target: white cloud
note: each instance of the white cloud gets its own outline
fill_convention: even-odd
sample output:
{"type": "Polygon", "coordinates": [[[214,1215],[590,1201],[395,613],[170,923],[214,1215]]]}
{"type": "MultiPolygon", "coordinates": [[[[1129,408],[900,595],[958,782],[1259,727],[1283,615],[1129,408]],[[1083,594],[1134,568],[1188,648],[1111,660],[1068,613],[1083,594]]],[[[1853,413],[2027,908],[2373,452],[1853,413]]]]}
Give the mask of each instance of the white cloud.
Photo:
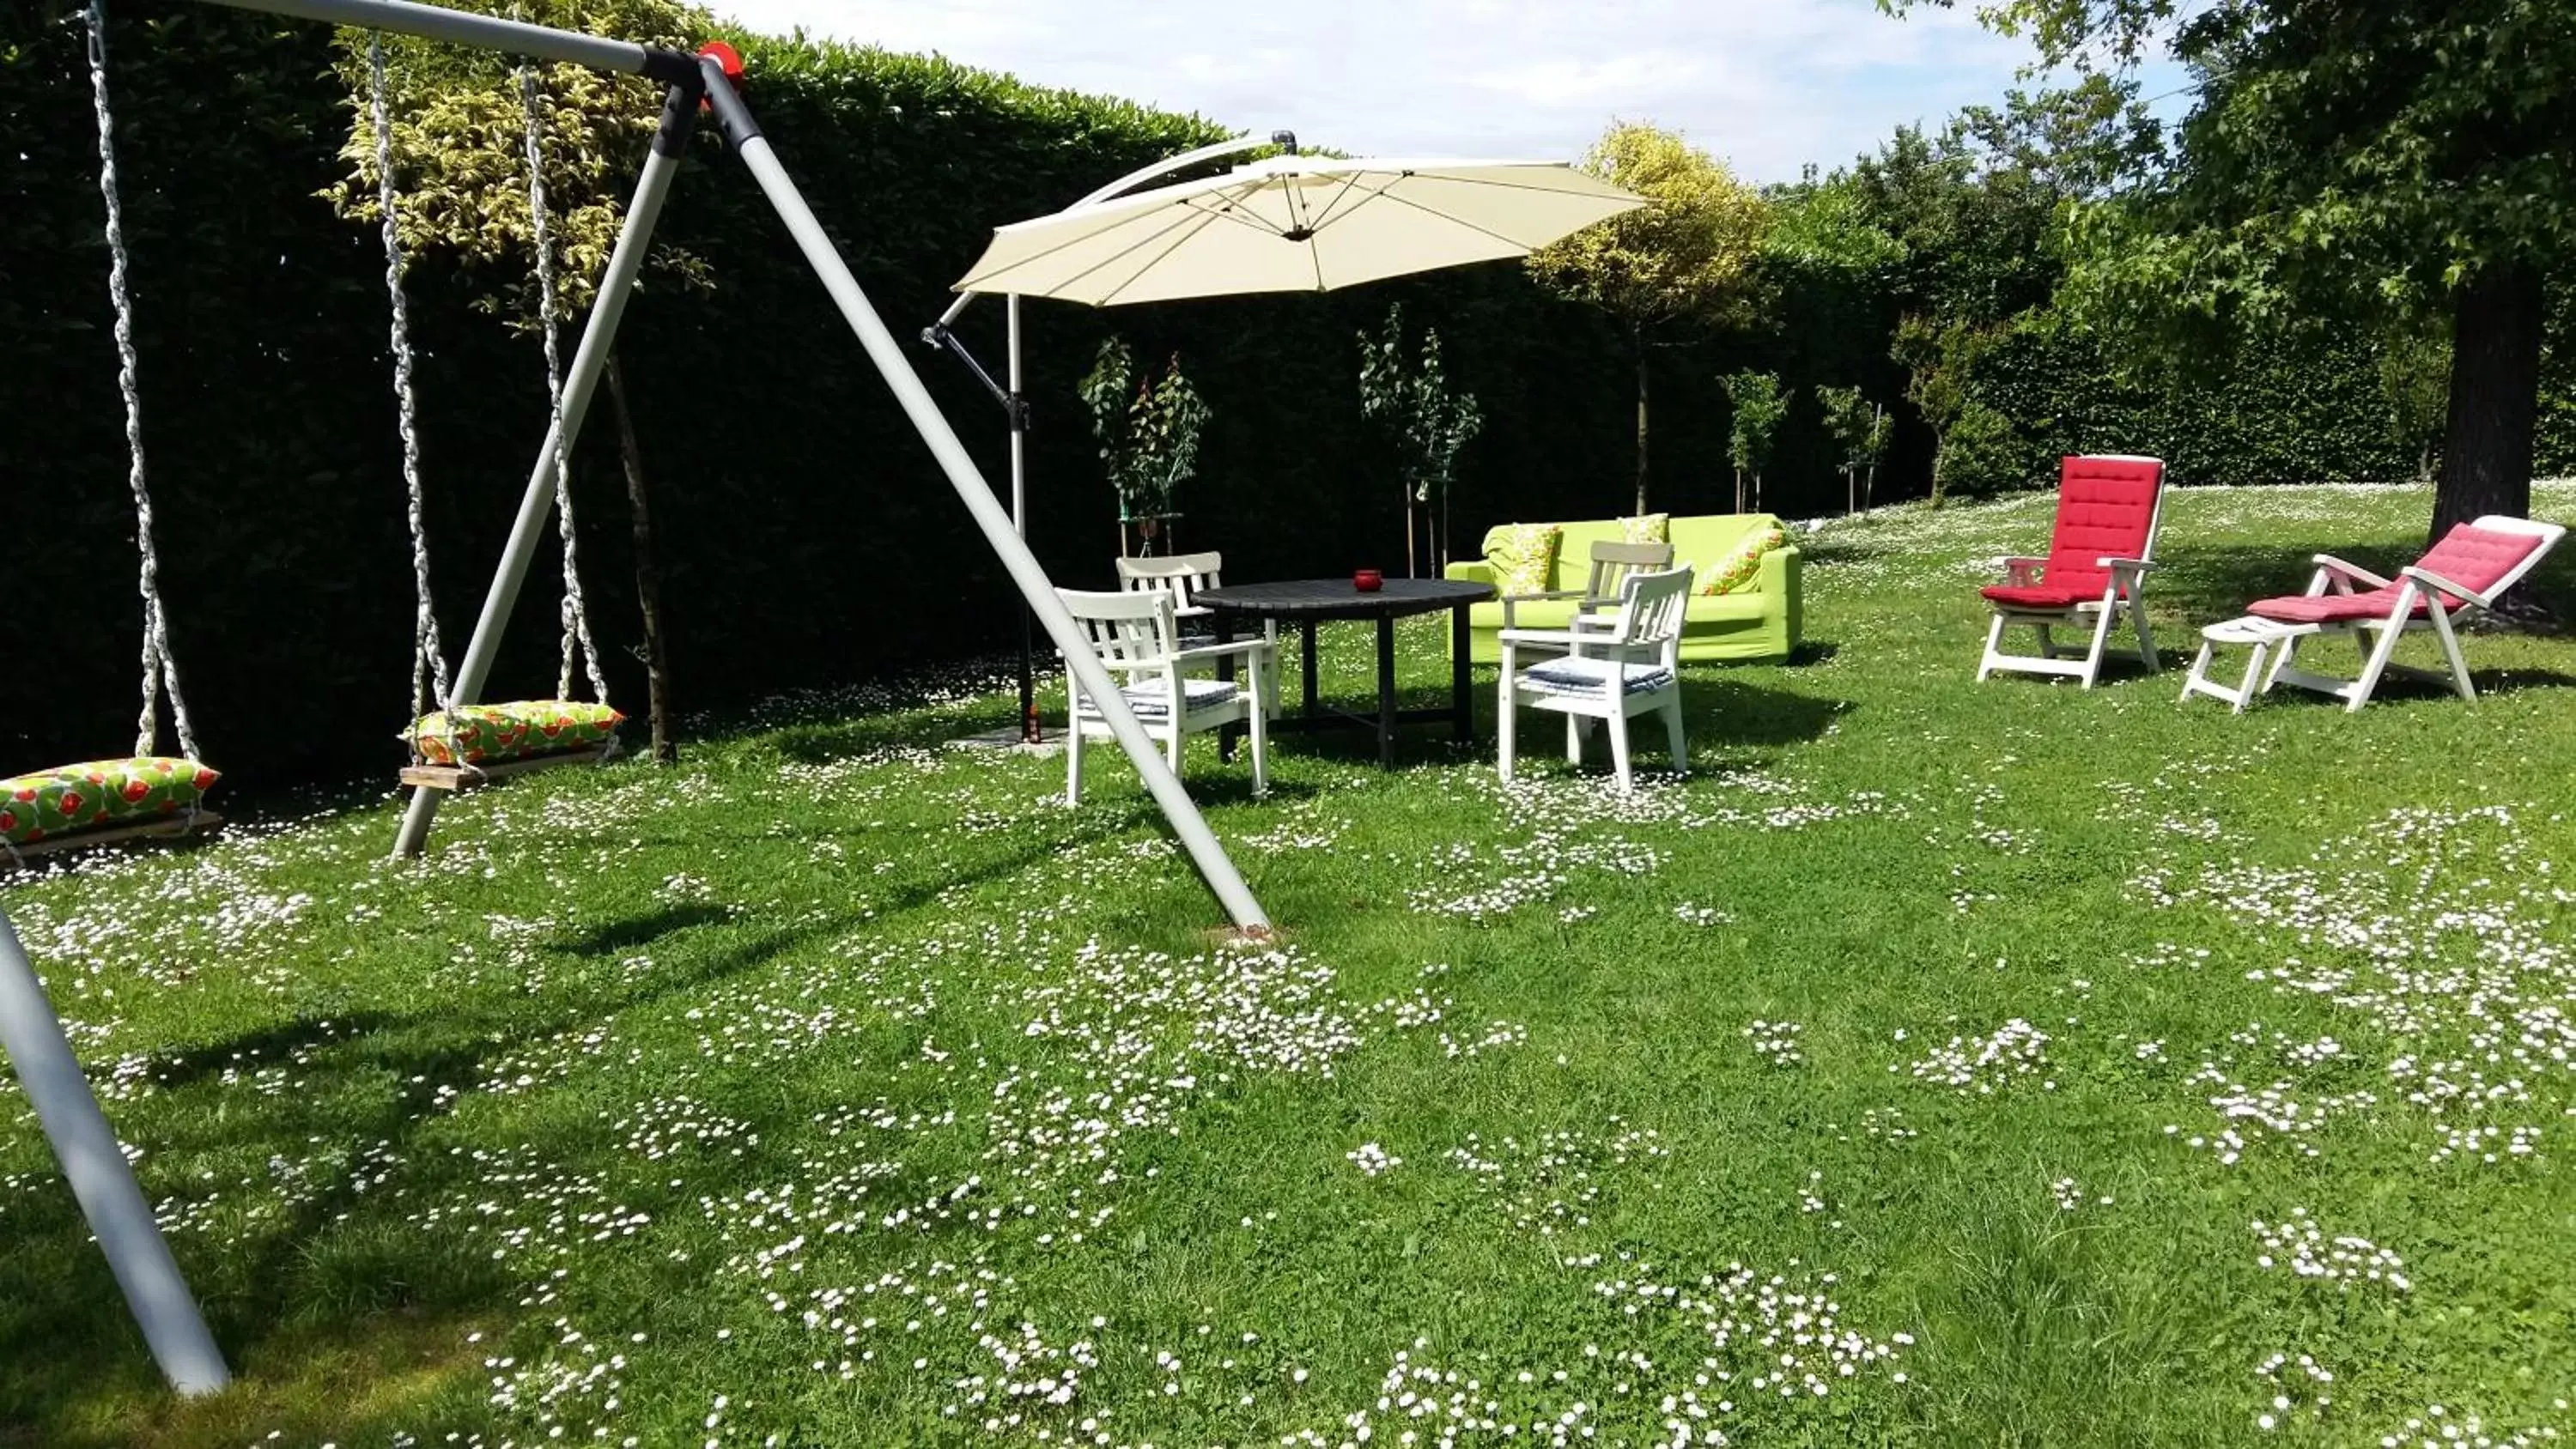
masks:
{"type": "Polygon", "coordinates": [[[1614,117],[1672,125],[1758,181],[1793,179],[1803,161],[1839,164],[1875,146],[1903,122],[1940,120],[1961,105],[1995,100],[2030,53],[2025,45],[1987,35],[1956,11],[1925,11],[1901,22],[1880,15],[1871,0],[1321,0],[1302,5],[1161,0],[718,0],[719,8],[753,29],[781,32],[797,27],[846,41],[941,54],[1037,83],[1093,91],[1200,114],[1247,131],[1293,128],[1304,140],[1357,153],[1572,158],[1614,117]]]}

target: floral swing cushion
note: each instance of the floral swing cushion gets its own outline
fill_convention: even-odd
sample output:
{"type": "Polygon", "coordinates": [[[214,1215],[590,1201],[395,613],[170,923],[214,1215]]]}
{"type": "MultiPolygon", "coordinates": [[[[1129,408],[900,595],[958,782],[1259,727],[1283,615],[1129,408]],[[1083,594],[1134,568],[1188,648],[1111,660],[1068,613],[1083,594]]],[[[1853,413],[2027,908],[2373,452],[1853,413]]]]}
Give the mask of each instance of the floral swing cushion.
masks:
{"type": "Polygon", "coordinates": [[[80,763],[0,781],[0,842],[25,846],[78,831],[149,822],[193,812],[220,775],[195,761],[176,757],[138,757],[80,763]]]}
{"type": "Polygon", "coordinates": [[[423,762],[442,765],[494,763],[551,754],[602,748],[612,742],[623,715],[607,705],[575,701],[547,700],[468,705],[456,709],[452,723],[447,712],[434,712],[420,719],[403,737],[423,762]]]}

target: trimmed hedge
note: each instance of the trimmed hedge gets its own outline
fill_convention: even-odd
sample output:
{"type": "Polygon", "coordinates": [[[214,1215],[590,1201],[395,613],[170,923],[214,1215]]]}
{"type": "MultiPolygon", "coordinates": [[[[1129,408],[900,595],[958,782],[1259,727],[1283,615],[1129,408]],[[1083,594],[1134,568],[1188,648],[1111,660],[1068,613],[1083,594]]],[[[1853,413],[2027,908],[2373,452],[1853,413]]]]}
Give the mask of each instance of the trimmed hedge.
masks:
{"type": "MultiPolygon", "coordinates": [[[[320,202],[346,118],[321,26],[183,6],[164,16],[117,11],[112,55],[151,467],[175,648],[209,755],[242,783],[390,769],[408,703],[411,603],[377,243],[320,202]],[[334,743],[282,758],[262,725],[283,699],[334,743]]],[[[745,177],[703,137],[666,212],[665,235],[709,262],[712,292],[653,287],[630,308],[621,347],[656,497],[676,679],[688,708],[723,708],[771,691],[1007,646],[1017,636],[1010,592],[923,448],[745,177]]],[[[1103,585],[1118,533],[1073,387],[1112,325],[1148,360],[1178,351],[1215,412],[1177,543],[1223,549],[1240,577],[1336,574],[1401,558],[1400,490],[1358,408],[1356,335],[1394,301],[1443,334],[1455,384],[1478,395],[1489,425],[1464,456],[1450,537],[1468,547],[1493,520],[1613,515],[1631,496],[1631,378],[1619,336],[1595,313],[1548,297],[1512,267],[1483,267],[1336,294],[1215,300],[1109,312],[1028,304],[1033,544],[1059,579],[1103,585]]],[[[13,697],[0,700],[0,761],[34,765],[122,749],[134,707],[137,606],[89,106],[76,11],[48,0],[0,16],[0,483],[1,655],[13,697]]],[[[898,337],[936,316],[992,226],[1066,203],[1110,177],[1221,133],[1212,123],[867,49],[741,37],[765,129],[898,337]]],[[[2190,482],[2396,474],[2366,354],[2284,351],[2226,386],[2156,398],[2111,389],[2081,343],[2036,340],[2007,349],[1977,385],[2017,426],[1997,483],[2041,480],[2061,448],[2163,449],[2190,482]]],[[[434,564],[450,643],[461,648],[544,423],[543,367],[535,344],[468,310],[469,279],[429,262],[412,276],[434,564]]],[[[1771,366],[1799,390],[1764,502],[1785,515],[1833,511],[1842,499],[1816,431],[1811,385],[1857,381],[1892,398],[1884,298],[1787,297],[1776,338],[1686,343],[1654,354],[1656,507],[1720,510],[1732,492],[1718,374],[1771,366]]],[[[622,702],[640,700],[626,506],[604,399],[576,464],[594,621],[622,702]]],[[[496,676],[495,694],[547,692],[553,680],[552,563],[540,560],[496,676]]],[[[914,351],[935,395],[997,483],[1006,457],[998,412],[949,359],[914,351]]],[[[1909,425],[1880,479],[1880,500],[1922,492],[1928,441],[1909,425]]],[[[985,304],[960,329],[998,367],[1001,308],[985,304]]],[[[2564,404],[2550,412],[2552,458],[2566,457],[2576,426],[2564,404]]]]}

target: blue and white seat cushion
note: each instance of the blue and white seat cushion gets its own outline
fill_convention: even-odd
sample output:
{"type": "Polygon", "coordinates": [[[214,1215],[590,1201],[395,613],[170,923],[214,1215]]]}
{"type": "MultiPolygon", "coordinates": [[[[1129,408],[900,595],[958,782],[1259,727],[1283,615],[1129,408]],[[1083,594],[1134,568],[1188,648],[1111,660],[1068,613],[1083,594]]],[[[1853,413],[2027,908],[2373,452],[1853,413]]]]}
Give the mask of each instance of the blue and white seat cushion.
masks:
{"type": "Polygon", "coordinates": [[[1569,657],[1548,661],[1521,672],[1520,686],[1537,692],[1601,696],[1613,670],[1619,673],[1623,694],[1651,693],[1669,687],[1674,681],[1674,671],[1658,663],[1615,663],[1601,659],[1569,657]]]}
{"type": "MultiPolygon", "coordinates": [[[[1238,696],[1241,687],[1235,682],[1203,678],[1187,678],[1182,681],[1186,712],[1196,712],[1227,703],[1238,696]]],[[[1169,702],[1163,680],[1155,679],[1123,687],[1121,691],[1133,713],[1142,718],[1168,718],[1169,702]]],[[[1087,695],[1082,702],[1082,712],[1087,716],[1097,716],[1099,712],[1094,702],[1087,695]]]]}

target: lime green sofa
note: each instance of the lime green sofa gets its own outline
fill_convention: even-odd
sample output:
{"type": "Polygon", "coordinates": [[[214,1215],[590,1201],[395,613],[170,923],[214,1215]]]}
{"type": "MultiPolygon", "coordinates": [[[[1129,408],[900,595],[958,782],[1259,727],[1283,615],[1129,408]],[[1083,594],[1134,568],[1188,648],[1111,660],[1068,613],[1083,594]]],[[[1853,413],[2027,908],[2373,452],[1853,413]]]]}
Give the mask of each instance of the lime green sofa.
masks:
{"type": "MultiPolygon", "coordinates": [[[[1744,590],[1714,597],[1693,592],[1687,604],[1679,657],[1686,662],[1787,660],[1799,642],[1802,619],[1800,551],[1793,542],[1764,555],[1758,577],[1744,590]]],[[[1782,526],[1774,514],[1673,516],[1669,528],[1676,559],[1704,572],[1719,561],[1747,532],[1782,526]]],[[[1615,519],[1565,523],[1551,590],[1581,589],[1587,584],[1591,543],[1621,540],[1621,524],[1615,519]]],[[[1497,635],[1503,625],[1504,607],[1498,600],[1474,604],[1470,611],[1470,659],[1479,663],[1499,663],[1497,635]]],[[[1515,606],[1514,615],[1518,627],[1553,629],[1567,628],[1575,610],[1575,600],[1546,600],[1515,606]]],[[[1494,585],[1493,568],[1481,559],[1450,564],[1445,577],[1494,585]]]]}

